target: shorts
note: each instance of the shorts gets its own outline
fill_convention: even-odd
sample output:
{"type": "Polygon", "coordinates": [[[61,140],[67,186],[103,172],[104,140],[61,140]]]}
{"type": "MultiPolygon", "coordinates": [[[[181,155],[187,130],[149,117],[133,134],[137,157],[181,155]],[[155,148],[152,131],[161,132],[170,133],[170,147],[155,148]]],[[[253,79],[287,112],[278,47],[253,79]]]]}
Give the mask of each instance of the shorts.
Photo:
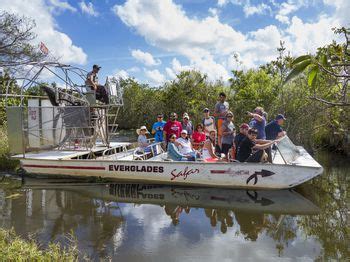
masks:
{"type": "Polygon", "coordinates": [[[221,128],[222,124],[224,121],[224,119],[218,119],[217,124],[218,136],[222,136],[222,132],[221,128]]]}
{"type": "Polygon", "coordinates": [[[222,144],[221,153],[223,153],[227,156],[229,150],[232,146],[232,144],[222,144]]]}

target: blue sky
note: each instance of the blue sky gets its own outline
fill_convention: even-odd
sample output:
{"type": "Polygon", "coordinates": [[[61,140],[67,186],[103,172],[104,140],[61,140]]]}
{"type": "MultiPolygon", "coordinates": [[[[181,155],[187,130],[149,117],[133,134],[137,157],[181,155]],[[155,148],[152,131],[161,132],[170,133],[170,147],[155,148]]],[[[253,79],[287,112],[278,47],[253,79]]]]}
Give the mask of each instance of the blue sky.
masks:
{"type": "Polygon", "coordinates": [[[36,21],[37,26],[35,30],[37,35],[36,43],[44,42],[50,50],[50,54],[58,58],[61,62],[77,65],[89,70],[93,64],[101,64],[100,80],[109,75],[117,75],[123,77],[131,76],[142,82],[160,86],[165,81],[173,79],[181,70],[196,69],[206,73],[211,80],[221,79],[226,80],[232,76],[230,70],[254,68],[277,57],[276,49],[282,39],[293,56],[315,51],[317,47],[327,44],[335,37],[331,30],[334,26],[350,26],[348,15],[350,11],[350,1],[346,0],[192,0],[129,0],[125,1],[99,0],[0,0],[1,9],[30,17],[36,21]],[[233,58],[234,54],[239,56],[239,64],[233,58]]]}

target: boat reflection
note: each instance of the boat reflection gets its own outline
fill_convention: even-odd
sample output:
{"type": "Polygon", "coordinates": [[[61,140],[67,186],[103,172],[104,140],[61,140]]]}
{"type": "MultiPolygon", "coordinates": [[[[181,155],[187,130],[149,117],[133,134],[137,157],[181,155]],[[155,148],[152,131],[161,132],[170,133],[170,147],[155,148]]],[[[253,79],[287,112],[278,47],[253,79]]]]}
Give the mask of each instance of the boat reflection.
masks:
{"type": "Polygon", "coordinates": [[[8,197],[15,192],[0,187],[0,221],[5,228],[14,228],[17,233],[29,237],[34,234],[41,244],[51,241],[58,241],[64,244],[69,243],[63,239],[66,235],[72,232],[79,241],[83,252],[88,254],[92,259],[116,255],[127,238],[128,231],[138,232],[132,222],[136,219],[143,228],[147,228],[147,223],[153,223],[156,216],[162,221],[159,227],[166,227],[183,225],[187,227],[185,220],[190,221],[192,227],[199,227],[197,232],[208,232],[208,227],[218,228],[222,233],[227,233],[228,229],[232,228],[236,236],[241,235],[248,241],[257,241],[262,234],[271,236],[277,243],[277,248],[287,245],[288,241],[295,239],[297,225],[294,215],[306,215],[319,213],[319,208],[311,201],[293,190],[267,191],[254,191],[210,188],[165,186],[159,185],[137,184],[98,184],[75,182],[71,180],[53,179],[26,179],[17,191],[19,196],[15,198],[8,197]]]}

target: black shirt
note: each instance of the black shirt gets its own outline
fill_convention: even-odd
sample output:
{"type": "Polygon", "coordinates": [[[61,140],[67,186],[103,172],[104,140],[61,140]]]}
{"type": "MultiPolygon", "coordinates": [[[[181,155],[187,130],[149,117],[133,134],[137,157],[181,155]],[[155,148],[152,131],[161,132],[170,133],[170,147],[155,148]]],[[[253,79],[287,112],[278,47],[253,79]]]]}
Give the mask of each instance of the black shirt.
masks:
{"type": "Polygon", "coordinates": [[[247,135],[245,135],[241,133],[240,133],[236,135],[234,139],[234,143],[236,147],[236,151],[237,151],[240,144],[246,136],[247,135]]]}
{"type": "Polygon", "coordinates": [[[252,152],[252,148],[255,146],[255,142],[251,141],[248,137],[245,137],[240,144],[238,149],[237,158],[238,161],[243,162],[250,156],[252,152]]]}

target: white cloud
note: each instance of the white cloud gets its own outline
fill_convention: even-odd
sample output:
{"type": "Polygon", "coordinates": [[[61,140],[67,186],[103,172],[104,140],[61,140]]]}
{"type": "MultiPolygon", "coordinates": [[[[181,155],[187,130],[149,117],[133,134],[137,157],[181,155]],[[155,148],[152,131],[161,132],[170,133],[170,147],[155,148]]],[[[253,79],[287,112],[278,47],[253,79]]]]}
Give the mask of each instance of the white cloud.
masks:
{"type": "Polygon", "coordinates": [[[349,15],[350,5],[350,1],[348,0],[324,0],[324,3],[327,5],[333,6],[335,8],[335,12],[334,17],[340,22],[338,23],[345,27],[349,27],[350,25],[349,15]]]}
{"type": "Polygon", "coordinates": [[[228,0],[218,0],[217,5],[221,7],[225,5],[230,1],[228,0]]]}
{"type": "Polygon", "coordinates": [[[92,2],[85,3],[85,1],[81,1],[79,4],[80,7],[82,12],[88,14],[88,15],[96,17],[100,15],[99,14],[95,9],[92,3],[92,2]]]}
{"type": "Polygon", "coordinates": [[[285,31],[288,35],[287,48],[292,51],[293,55],[301,54],[307,52],[315,52],[318,47],[331,43],[335,36],[331,30],[331,28],[340,26],[339,21],[325,16],[321,17],[317,22],[313,23],[305,23],[299,18],[295,16],[291,20],[290,27],[285,31]]]}
{"type": "Polygon", "coordinates": [[[127,71],[123,70],[119,70],[113,74],[115,75],[114,76],[118,78],[126,79],[129,78],[129,75],[127,71]]]}
{"type": "MultiPolygon", "coordinates": [[[[122,5],[115,5],[112,9],[123,22],[146,40],[149,44],[166,51],[189,59],[187,65],[181,65],[177,59],[173,59],[171,66],[165,69],[166,75],[172,78],[183,68],[197,69],[208,75],[209,79],[216,79],[221,78],[226,81],[229,77],[229,71],[233,69],[232,66],[237,64],[233,58],[235,53],[243,63],[242,68],[256,67],[277,57],[277,50],[281,40],[285,41],[286,48],[294,55],[299,55],[308,52],[315,52],[318,47],[330,42],[335,38],[331,28],[340,24],[342,18],[341,4],[348,5],[342,0],[335,0],[334,6],[336,11],[331,15],[322,15],[310,22],[306,22],[295,16],[290,20],[290,15],[301,7],[309,5],[311,2],[307,0],[289,0],[280,6],[271,1],[271,6],[280,15],[279,19],[286,24],[286,28],[278,28],[274,25],[269,25],[244,34],[227,24],[221,22],[217,16],[209,16],[201,19],[196,17],[191,19],[181,7],[170,0],[128,0],[122,5]]],[[[249,1],[229,0],[231,1],[219,1],[217,6],[231,3],[242,6],[252,6],[249,1]]],[[[261,12],[251,9],[247,14],[254,12],[261,12]]],[[[271,9],[264,7],[264,12],[271,9]]]]}
{"type": "Polygon", "coordinates": [[[286,24],[290,24],[289,15],[292,13],[298,10],[303,4],[304,3],[299,2],[299,4],[297,4],[290,2],[285,2],[280,5],[280,8],[277,13],[275,17],[276,19],[282,23],[286,24]]]}
{"type": "Polygon", "coordinates": [[[152,85],[156,85],[157,86],[162,85],[165,81],[166,80],[164,75],[160,73],[157,69],[153,70],[145,70],[145,76],[150,80],[150,84],[152,85]]]}
{"type": "Polygon", "coordinates": [[[216,16],[218,15],[219,11],[217,8],[209,8],[208,11],[211,15],[216,16]]]}
{"type": "Polygon", "coordinates": [[[132,67],[126,70],[129,72],[134,72],[132,73],[139,72],[140,72],[140,68],[138,67],[132,67]]]}
{"type": "Polygon", "coordinates": [[[36,26],[33,31],[37,34],[34,45],[43,41],[49,50],[51,55],[58,58],[60,62],[65,63],[85,64],[87,60],[87,56],[84,52],[82,48],[75,45],[73,43],[69,36],[59,31],[57,27],[56,22],[49,10],[49,6],[47,6],[44,0],[33,0],[29,1],[17,0],[0,0],[0,6],[6,11],[28,17],[35,20],[36,26]]]}
{"type": "Polygon", "coordinates": [[[264,14],[270,12],[272,12],[271,7],[267,5],[263,3],[262,3],[258,5],[250,5],[248,1],[248,4],[245,4],[243,8],[243,10],[245,14],[246,17],[253,16],[251,15],[257,14],[259,15],[264,14]]]}
{"type": "Polygon", "coordinates": [[[71,12],[75,12],[78,10],[75,7],[71,6],[68,2],[57,0],[49,0],[49,5],[50,3],[51,7],[56,8],[63,11],[66,10],[73,11],[71,12]]]}
{"type": "Polygon", "coordinates": [[[136,60],[146,65],[147,66],[154,66],[162,64],[160,63],[162,62],[158,59],[154,59],[152,55],[150,53],[141,51],[142,50],[136,49],[138,50],[132,50],[131,54],[136,60]]]}

